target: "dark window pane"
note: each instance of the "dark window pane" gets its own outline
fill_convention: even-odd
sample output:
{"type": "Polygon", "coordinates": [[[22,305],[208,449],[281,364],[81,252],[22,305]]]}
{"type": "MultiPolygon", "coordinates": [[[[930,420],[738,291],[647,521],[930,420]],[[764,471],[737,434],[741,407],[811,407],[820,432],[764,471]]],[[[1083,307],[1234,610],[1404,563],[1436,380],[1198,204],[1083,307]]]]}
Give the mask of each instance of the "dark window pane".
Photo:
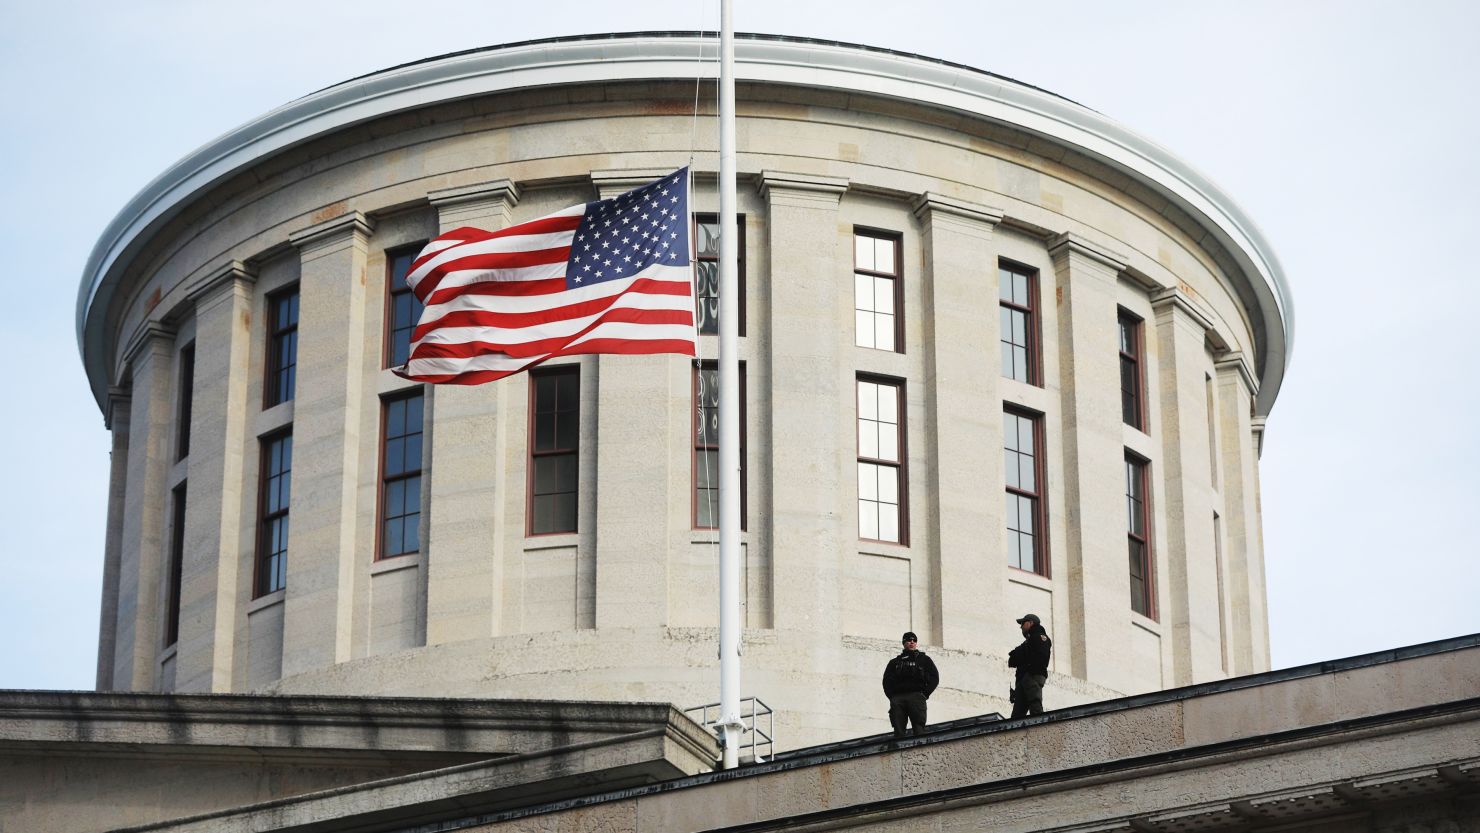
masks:
{"type": "Polygon", "coordinates": [[[386,555],[393,555],[405,553],[402,537],[403,522],[400,516],[386,520],[383,544],[386,555]]]}
{"type": "Polygon", "coordinates": [[[404,466],[406,471],[420,470],[423,454],[423,439],[421,433],[414,433],[407,436],[404,457],[404,466]]]}
{"type": "Polygon", "coordinates": [[[535,413],[539,414],[552,412],[555,407],[555,397],[558,381],[557,377],[550,375],[536,375],[533,380],[535,385],[535,413]]]}
{"type": "Polygon", "coordinates": [[[555,447],[563,449],[575,448],[578,444],[579,427],[578,423],[579,415],[576,411],[568,410],[557,414],[555,422],[555,430],[554,439],[555,447]]]}
{"type": "Polygon", "coordinates": [[[386,433],[388,437],[401,437],[405,432],[405,414],[406,404],[402,399],[387,403],[386,410],[386,433]]]}

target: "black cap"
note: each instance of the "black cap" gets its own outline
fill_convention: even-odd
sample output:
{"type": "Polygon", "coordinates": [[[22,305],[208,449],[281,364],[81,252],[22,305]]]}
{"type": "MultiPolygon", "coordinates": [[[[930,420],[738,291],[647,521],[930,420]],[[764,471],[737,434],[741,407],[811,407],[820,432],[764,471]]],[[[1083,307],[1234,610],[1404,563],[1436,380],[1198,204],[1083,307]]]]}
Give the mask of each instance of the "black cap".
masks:
{"type": "Polygon", "coordinates": [[[1035,625],[1041,625],[1041,621],[1037,615],[1030,613],[1015,621],[1020,625],[1026,622],[1030,621],[1035,625]]]}
{"type": "Polygon", "coordinates": [[[911,631],[908,631],[903,634],[902,639],[902,643],[905,642],[918,641],[917,637],[915,633],[911,631]]]}

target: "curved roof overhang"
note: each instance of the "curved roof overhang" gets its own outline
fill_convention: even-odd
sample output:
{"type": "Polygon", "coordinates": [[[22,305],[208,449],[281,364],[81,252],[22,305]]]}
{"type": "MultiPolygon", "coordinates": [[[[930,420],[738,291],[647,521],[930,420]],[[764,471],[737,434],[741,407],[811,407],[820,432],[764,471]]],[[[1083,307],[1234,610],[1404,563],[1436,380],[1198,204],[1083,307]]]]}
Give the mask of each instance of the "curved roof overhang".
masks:
{"type": "MultiPolygon", "coordinates": [[[[108,225],[91,252],[81,279],[76,314],[79,349],[96,398],[102,403],[108,384],[103,318],[128,261],[150,235],[210,187],[268,157],[350,125],[433,104],[523,88],[590,83],[686,78],[718,72],[714,60],[695,66],[707,43],[711,60],[715,42],[690,33],[639,33],[542,40],[459,53],[400,66],[341,83],[284,105],[216,139],[170,167],[135,196],[108,225]]],[[[1119,170],[1172,202],[1202,226],[1239,266],[1259,306],[1249,312],[1262,324],[1265,338],[1255,362],[1259,378],[1258,413],[1267,415],[1279,390],[1293,344],[1294,314],[1289,288],[1270,245],[1247,215],[1217,186],[1173,154],[1088,108],[1037,88],[979,70],[919,56],[848,44],[785,37],[738,35],[735,60],[736,80],[854,91],[941,107],[1010,125],[1075,150],[1119,170]]]]}

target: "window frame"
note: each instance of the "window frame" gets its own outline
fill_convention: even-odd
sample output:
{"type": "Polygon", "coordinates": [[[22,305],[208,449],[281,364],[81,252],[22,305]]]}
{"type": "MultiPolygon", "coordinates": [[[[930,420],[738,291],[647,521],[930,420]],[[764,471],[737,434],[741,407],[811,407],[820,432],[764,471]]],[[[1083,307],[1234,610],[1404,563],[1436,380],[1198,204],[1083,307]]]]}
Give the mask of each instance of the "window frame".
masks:
{"type": "MultiPolygon", "coordinates": [[[[714,370],[718,374],[718,362],[713,360],[699,360],[691,365],[691,489],[691,530],[698,531],[718,529],[716,506],[716,526],[700,526],[699,521],[699,459],[701,451],[719,451],[718,437],[712,444],[704,445],[700,444],[699,422],[699,380],[702,370],[714,370]]],[[[740,425],[739,438],[740,452],[741,530],[746,531],[748,526],[747,403],[747,379],[745,362],[739,362],[740,425]]],[[[714,487],[717,492],[719,487],[717,482],[714,487]]]]}
{"type": "MultiPolygon", "coordinates": [[[[425,385],[419,385],[381,397],[379,442],[377,463],[378,483],[376,507],[376,532],[374,561],[378,562],[386,559],[421,555],[419,534],[416,550],[387,555],[385,551],[385,499],[387,487],[391,482],[423,477],[425,473],[425,460],[427,449],[425,438],[425,385]],[[389,409],[392,404],[420,397],[423,402],[423,420],[421,430],[415,433],[422,435],[422,454],[414,471],[407,470],[393,477],[386,476],[386,446],[388,441],[389,409]]],[[[418,489],[418,523],[420,527],[424,507],[420,500],[420,493],[418,489]]],[[[409,516],[404,514],[397,517],[405,518],[409,516]]],[[[410,433],[400,435],[406,437],[410,433]]]]}
{"type": "Polygon", "coordinates": [[[1128,567],[1131,546],[1135,543],[1141,544],[1141,565],[1143,573],[1141,603],[1145,610],[1137,610],[1135,605],[1134,588],[1132,583],[1131,611],[1156,622],[1158,615],[1156,600],[1156,581],[1154,557],[1151,496],[1150,461],[1127,449],[1124,454],[1126,492],[1127,542],[1128,567]],[[1138,478],[1142,496],[1139,513],[1144,535],[1136,537],[1130,525],[1132,509],[1130,503],[1133,499],[1130,489],[1133,471],[1138,478]]]}
{"type": "Polygon", "coordinates": [[[264,357],[263,409],[265,410],[296,399],[297,335],[301,310],[300,284],[295,282],[269,293],[266,298],[267,316],[266,347],[264,357]],[[294,377],[291,389],[283,399],[275,399],[279,379],[277,366],[280,353],[279,336],[292,335],[294,358],[293,364],[283,370],[292,369],[294,377]],[[299,315],[295,315],[291,324],[281,329],[277,328],[277,305],[290,297],[300,298],[299,315]]]}
{"type": "MultiPolygon", "coordinates": [[[[1004,415],[1010,415],[1029,420],[1033,429],[1034,480],[1037,490],[1033,493],[1004,483],[1005,493],[1027,498],[1033,502],[1034,542],[1034,554],[1035,570],[1030,570],[1008,563],[1009,568],[1039,576],[1047,579],[1052,578],[1048,555],[1050,551],[1047,519],[1047,489],[1045,452],[1046,440],[1044,427],[1045,419],[1042,413],[1005,402],[1003,409],[1004,415]]],[[[1003,453],[1008,453],[1003,437],[1003,453]]],[[[1004,516],[1004,529],[1007,520],[1004,516]]]]}
{"type": "Polygon", "coordinates": [[[1146,403],[1144,319],[1121,307],[1117,309],[1117,347],[1120,360],[1120,366],[1122,402],[1122,423],[1149,435],[1146,403]],[[1125,420],[1124,397],[1126,393],[1124,386],[1124,369],[1127,362],[1134,366],[1134,388],[1131,392],[1136,412],[1134,422],[1125,420]],[[1131,331],[1134,353],[1126,353],[1120,346],[1121,329],[1128,325],[1131,331]]]}
{"type": "Polygon", "coordinates": [[[187,481],[182,481],[171,490],[171,532],[169,558],[167,566],[165,615],[163,639],[163,649],[177,644],[179,638],[183,568],[185,523],[187,508],[187,481]]]}
{"type": "MultiPolygon", "coordinates": [[[[259,437],[259,464],[256,530],[256,545],[254,549],[253,598],[261,598],[286,587],[286,568],[281,586],[266,589],[266,569],[269,555],[266,550],[268,537],[265,533],[270,522],[282,518],[290,517],[291,499],[280,512],[270,515],[266,512],[270,453],[273,444],[286,439],[291,440],[293,434],[291,425],[284,428],[259,437]]],[[[292,462],[284,471],[289,478],[289,490],[291,495],[292,462]]],[[[281,554],[285,563],[290,551],[285,547],[281,554]]]]}
{"type": "MultiPolygon", "coordinates": [[[[1043,387],[1040,309],[1040,273],[1037,269],[1003,258],[998,260],[999,308],[1004,307],[1024,314],[1026,319],[1026,334],[1027,344],[1023,346],[1027,352],[1027,380],[1019,380],[1006,374],[1006,368],[1002,368],[1002,377],[1037,387],[1043,387]],[[1023,276],[1028,280],[1028,306],[1024,307],[1001,297],[1001,281],[1003,272],[1023,276]]],[[[1004,334],[999,334],[999,342],[1012,343],[1004,334]]]]}
{"type": "MultiPolygon", "coordinates": [[[[879,538],[865,538],[860,528],[861,520],[854,524],[859,541],[908,547],[910,542],[908,457],[906,416],[907,408],[907,384],[905,379],[876,374],[859,372],[855,375],[854,396],[855,410],[854,414],[856,463],[854,469],[855,489],[857,482],[857,464],[866,463],[894,468],[897,472],[898,492],[897,496],[899,540],[895,541],[879,538]],[[893,386],[896,390],[896,422],[897,442],[899,461],[893,462],[880,458],[863,456],[861,447],[859,399],[859,383],[893,386]]],[[[865,499],[860,496],[855,499],[855,514],[861,519],[861,502],[865,499]]]]}
{"type": "MultiPolygon", "coordinates": [[[[581,365],[577,363],[532,368],[528,373],[527,439],[525,505],[525,537],[578,534],[580,530],[580,458],[581,410],[581,365]],[[570,529],[541,532],[534,532],[535,472],[537,458],[571,454],[575,456],[576,473],[575,491],[576,507],[574,527],[570,529]],[[570,448],[559,448],[543,451],[536,451],[536,440],[537,378],[572,374],[576,381],[576,445],[570,448]]],[[[554,413],[559,414],[558,403],[554,413]]]]}
{"type": "MultiPolygon", "coordinates": [[[[737,260],[737,291],[739,296],[738,321],[738,337],[746,337],[746,216],[740,213],[736,218],[738,243],[737,260]]],[[[698,243],[699,239],[698,230],[701,224],[718,224],[718,215],[714,213],[696,213],[693,218],[691,233],[695,251],[695,262],[718,262],[719,257],[700,256],[698,243]]],[[[701,336],[707,335],[717,337],[718,333],[704,333],[696,321],[696,328],[701,336]]],[[[701,298],[705,297],[696,294],[696,308],[701,298]]]]}
{"type": "MultiPolygon", "coordinates": [[[[903,296],[903,233],[863,226],[854,226],[852,237],[853,276],[866,275],[875,278],[889,278],[893,283],[893,313],[894,347],[890,349],[858,345],[856,314],[858,310],[855,296],[855,329],[854,348],[905,354],[903,296]],[[857,251],[857,240],[860,236],[891,241],[894,245],[894,268],[892,273],[859,268],[857,251]]],[[[873,315],[878,315],[877,311],[870,311],[873,315]]]]}
{"type": "MultiPolygon", "coordinates": [[[[400,366],[392,364],[395,332],[400,328],[395,327],[395,303],[397,296],[407,294],[411,296],[413,304],[413,317],[420,319],[415,308],[420,302],[408,287],[403,286],[398,289],[395,285],[395,266],[398,259],[404,256],[410,257],[407,266],[408,274],[416,256],[429,242],[424,240],[413,243],[386,249],[384,253],[385,263],[385,284],[383,325],[382,330],[382,347],[381,368],[386,369],[400,366]]],[[[417,323],[414,319],[410,328],[413,335],[417,323]]],[[[410,338],[408,334],[408,360],[410,338]]]]}
{"type": "Polygon", "coordinates": [[[179,359],[176,411],[175,463],[188,457],[191,438],[191,421],[193,410],[193,381],[196,351],[196,342],[192,340],[180,348],[179,359]]]}

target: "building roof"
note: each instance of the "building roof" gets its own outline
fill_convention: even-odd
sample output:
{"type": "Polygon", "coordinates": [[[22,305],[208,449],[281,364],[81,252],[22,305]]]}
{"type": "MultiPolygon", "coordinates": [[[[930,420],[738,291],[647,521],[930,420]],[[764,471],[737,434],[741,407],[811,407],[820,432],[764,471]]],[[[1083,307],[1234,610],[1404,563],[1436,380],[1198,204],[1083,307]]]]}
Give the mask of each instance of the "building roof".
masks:
{"type": "MultiPolygon", "coordinates": [[[[76,315],[79,349],[97,401],[103,403],[107,388],[105,314],[128,262],[153,233],[211,187],[265,159],[322,136],[365,121],[444,102],[531,87],[714,76],[713,39],[682,32],[645,32],[536,40],[449,54],[360,76],[287,103],[219,137],[171,166],[129,201],[98,238],[81,277],[76,315]]],[[[1264,337],[1256,358],[1259,387],[1256,411],[1265,416],[1272,406],[1288,363],[1294,332],[1294,308],[1283,271],[1269,244],[1252,220],[1215,184],[1169,151],[1090,109],[1047,91],[995,74],[918,55],[831,41],[749,34],[736,36],[736,80],[860,92],[938,107],[1005,124],[1071,148],[1135,180],[1181,209],[1231,256],[1258,305],[1251,313],[1264,337]]]]}

